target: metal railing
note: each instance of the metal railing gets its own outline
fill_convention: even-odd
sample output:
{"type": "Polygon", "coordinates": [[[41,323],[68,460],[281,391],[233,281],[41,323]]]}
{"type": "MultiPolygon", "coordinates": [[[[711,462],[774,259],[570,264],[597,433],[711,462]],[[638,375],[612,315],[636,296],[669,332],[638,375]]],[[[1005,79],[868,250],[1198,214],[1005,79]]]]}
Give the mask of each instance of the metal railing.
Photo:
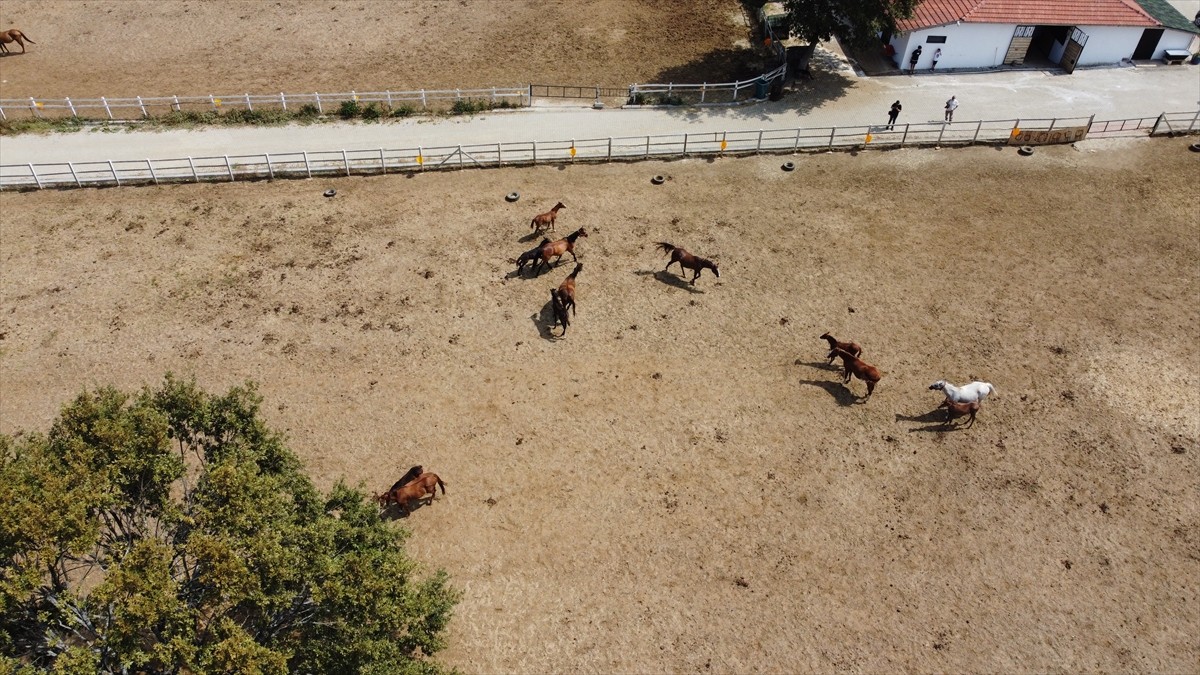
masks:
{"type": "Polygon", "coordinates": [[[632,84],[629,89],[630,100],[636,103],[641,100],[679,104],[724,104],[741,100],[766,98],[772,82],[785,78],[787,67],[785,63],[752,79],[727,83],[679,84],[632,84]]]}
{"type": "Polygon", "coordinates": [[[249,94],[219,96],[106,98],[90,99],[0,99],[0,119],[6,120],[13,116],[22,116],[46,118],[87,117],[113,120],[146,118],[163,113],[193,111],[253,110],[267,108],[296,111],[306,105],[313,106],[318,114],[335,111],[345,101],[354,101],[364,106],[376,104],[385,110],[404,108],[426,110],[450,106],[458,100],[485,100],[494,103],[506,102],[524,107],[529,105],[529,86],[504,88],[363,92],[253,95],[249,94]]]}
{"type": "Polygon", "coordinates": [[[893,128],[877,125],[813,128],[789,128],[463,145],[390,149],[386,148],[309,152],[264,153],[181,158],[13,164],[0,165],[0,190],[132,185],[384,174],[436,170],[586,162],[626,161],[670,157],[792,153],[825,150],[1010,143],[1017,133],[1086,127],[1103,129],[1102,135],[1161,135],[1167,133],[1200,133],[1200,111],[1184,113],[1164,113],[1155,119],[1095,121],[1088,117],[898,124],[893,128]]]}
{"type": "Polygon", "coordinates": [[[619,98],[628,98],[631,90],[627,87],[620,88],[610,87],[540,84],[529,84],[529,98],[557,98],[590,99],[598,100],[604,98],[612,99],[619,98]]]}

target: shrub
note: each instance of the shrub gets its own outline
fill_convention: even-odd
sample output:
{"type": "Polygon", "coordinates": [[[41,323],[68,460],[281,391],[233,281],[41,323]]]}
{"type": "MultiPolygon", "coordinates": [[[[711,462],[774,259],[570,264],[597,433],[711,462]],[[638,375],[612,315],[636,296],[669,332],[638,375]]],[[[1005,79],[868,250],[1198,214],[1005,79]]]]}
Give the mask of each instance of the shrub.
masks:
{"type": "Polygon", "coordinates": [[[411,116],[415,111],[414,107],[407,105],[403,105],[393,109],[390,113],[392,117],[397,117],[401,118],[411,116]]]}
{"type": "Polygon", "coordinates": [[[296,114],[297,118],[306,119],[310,119],[319,117],[321,113],[317,106],[314,104],[303,104],[298,110],[296,114]]]}
{"type": "Polygon", "coordinates": [[[469,114],[486,111],[492,109],[492,104],[488,101],[484,100],[464,99],[456,99],[451,108],[451,113],[456,115],[469,114]]]}
{"type": "Polygon", "coordinates": [[[343,119],[351,119],[357,117],[361,114],[362,108],[357,100],[341,101],[338,111],[339,116],[343,119]]]}
{"type": "Polygon", "coordinates": [[[364,120],[378,120],[382,114],[379,106],[376,102],[372,102],[361,108],[361,115],[364,120]]]}

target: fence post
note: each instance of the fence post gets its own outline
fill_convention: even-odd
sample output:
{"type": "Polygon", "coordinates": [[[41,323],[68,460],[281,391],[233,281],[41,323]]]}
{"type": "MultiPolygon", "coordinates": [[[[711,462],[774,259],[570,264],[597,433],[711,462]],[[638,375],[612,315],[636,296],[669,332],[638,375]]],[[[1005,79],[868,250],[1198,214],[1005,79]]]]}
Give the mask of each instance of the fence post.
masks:
{"type": "Polygon", "coordinates": [[[645,152],[644,156],[648,157],[650,154],[650,137],[651,136],[647,135],[645,145],[645,152]]]}
{"type": "Polygon", "coordinates": [[[74,106],[69,97],[68,96],[65,100],[68,106],[71,111],[72,117],[78,117],[76,110],[74,106]]]}
{"type": "Polygon", "coordinates": [[[393,108],[393,104],[390,90],[386,90],[386,102],[390,112],[393,108]]]}
{"type": "Polygon", "coordinates": [[[143,118],[147,118],[148,114],[142,98],[141,96],[137,96],[138,104],[142,114],[143,118]]]}
{"type": "Polygon", "coordinates": [[[5,114],[2,106],[0,106],[0,120],[7,120],[7,118],[6,114],[5,114]]]}
{"type": "Polygon", "coordinates": [[[424,165],[423,150],[421,146],[418,146],[418,153],[417,157],[418,161],[418,165],[421,171],[424,171],[424,165]]]}
{"type": "Polygon", "coordinates": [[[231,182],[235,181],[234,173],[228,155],[223,155],[226,165],[228,174],[231,182]]]}
{"type": "Polygon", "coordinates": [[[381,163],[381,170],[383,174],[386,174],[386,162],[383,148],[379,148],[379,152],[381,163]]]}
{"type": "Polygon", "coordinates": [[[701,103],[705,103],[706,91],[706,87],[707,83],[705,81],[703,84],[702,82],[701,97],[701,103]]]}
{"type": "Polygon", "coordinates": [[[972,144],[977,143],[978,139],[982,126],[982,120],[977,122],[976,130],[972,140],[972,144]]]}
{"type": "Polygon", "coordinates": [[[343,149],[341,152],[344,165],[347,177],[351,175],[350,168],[348,161],[347,154],[346,150],[343,149]]]}
{"type": "Polygon", "coordinates": [[[836,125],[835,127],[831,127],[830,136],[828,146],[828,150],[832,150],[833,145],[836,132],[836,125]]]}
{"type": "Polygon", "coordinates": [[[210,102],[213,108],[216,109],[219,107],[214,96],[210,94],[209,96],[210,102]]]}
{"type": "Polygon", "coordinates": [[[502,144],[497,142],[497,166],[503,166],[502,157],[502,144]]]}
{"type": "Polygon", "coordinates": [[[1052,118],[1050,125],[1046,132],[1048,132],[1052,131],[1057,121],[1057,118],[1052,118]]]}
{"type": "Polygon", "coordinates": [[[245,92],[244,96],[246,104],[248,111],[252,112],[253,110],[251,100],[249,94],[245,92]]]}
{"type": "Polygon", "coordinates": [[[285,94],[282,92],[280,92],[280,98],[281,106],[283,111],[287,111],[287,106],[285,94]]]}
{"type": "Polygon", "coordinates": [[[117,173],[113,164],[112,160],[108,160],[107,163],[110,169],[110,171],[117,186],[121,185],[119,177],[117,173]]]}
{"type": "Polygon", "coordinates": [[[905,143],[910,126],[907,122],[904,126],[904,129],[900,143],[900,146],[903,147],[905,143]]]}
{"type": "Polygon", "coordinates": [[[688,142],[689,134],[685,132],[684,136],[683,151],[683,155],[686,156],[687,154],[687,146],[688,142]]]}
{"type": "Polygon", "coordinates": [[[793,150],[798,150],[802,129],[797,127],[796,132],[796,137],[795,135],[793,150]]]}
{"type": "Polygon", "coordinates": [[[37,103],[33,97],[29,97],[29,106],[32,113],[34,117],[40,118],[42,116],[37,107],[37,103]]]}
{"type": "Polygon", "coordinates": [[[302,154],[306,171],[307,177],[310,178],[312,177],[311,167],[307,155],[307,151],[303,151],[302,154]]]}
{"type": "MultiPolygon", "coordinates": [[[[1090,132],[1094,119],[1095,114],[1093,113],[1089,118],[1088,124],[1087,127],[1087,131],[1090,132]]],[[[1198,111],[1196,115],[1200,116],[1200,111],[1198,111]]]]}
{"type": "Polygon", "coordinates": [[[273,181],[274,177],[273,168],[271,162],[271,158],[269,153],[264,153],[264,157],[267,165],[269,178],[273,181]]]}
{"type": "Polygon", "coordinates": [[[762,128],[758,132],[756,147],[756,153],[761,151],[763,132],[762,128]]]}
{"type": "Polygon", "coordinates": [[[323,114],[323,109],[319,93],[314,91],[314,95],[318,111],[319,114],[323,114]]]}
{"type": "Polygon", "coordinates": [[[457,152],[459,159],[459,164],[460,170],[464,165],[464,161],[461,143],[457,148],[457,152]]]}
{"type": "Polygon", "coordinates": [[[736,102],[738,98],[738,94],[740,87],[740,82],[735,82],[734,85],[732,102],[736,102]]]}
{"type": "Polygon", "coordinates": [[[493,105],[495,104],[497,97],[496,87],[495,89],[493,86],[491,96],[491,101],[493,105]]]}
{"type": "Polygon", "coordinates": [[[536,139],[532,143],[532,156],[533,164],[536,165],[537,161],[537,152],[536,139]]]}
{"type": "Polygon", "coordinates": [[[82,184],[74,168],[73,163],[68,162],[68,166],[73,178],[75,181],[77,187],[82,187],[82,184]]]}
{"type": "Polygon", "coordinates": [[[192,174],[194,182],[199,182],[199,178],[193,160],[191,156],[188,156],[187,158],[192,174]]]}
{"type": "Polygon", "coordinates": [[[112,114],[111,109],[105,97],[100,97],[105,109],[108,119],[114,119],[112,114]]]}
{"type": "Polygon", "coordinates": [[[427,110],[428,108],[427,104],[426,93],[423,88],[420,93],[421,93],[421,97],[422,105],[423,110],[427,110]]]}
{"type": "Polygon", "coordinates": [[[939,132],[939,135],[937,140],[936,145],[940,146],[944,135],[944,131],[948,125],[943,123],[939,132]]]}
{"type": "Polygon", "coordinates": [[[608,137],[607,148],[607,155],[606,159],[611,161],[612,155],[612,137],[608,137]]]}
{"type": "Polygon", "coordinates": [[[148,157],[146,160],[148,170],[150,174],[155,185],[158,185],[159,183],[158,179],[153,167],[151,160],[148,157]]]}
{"type": "Polygon", "coordinates": [[[173,95],[173,101],[172,106],[173,110],[177,112],[181,110],[179,100],[177,95],[173,95]]]}
{"type": "MultiPolygon", "coordinates": [[[[39,189],[43,188],[42,184],[35,168],[33,164],[29,163],[27,165],[39,189]]],[[[111,167],[111,161],[110,164],[111,167]]]]}
{"type": "MultiPolygon", "coordinates": [[[[1193,119],[1189,125],[1189,131],[1194,130],[1197,122],[1200,118],[1200,111],[1199,109],[1193,119]]],[[[1094,113],[1093,116],[1094,118],[1094,113]]],[[[1090,127],[1090,122],[1089,125],[1090,127]]]]}

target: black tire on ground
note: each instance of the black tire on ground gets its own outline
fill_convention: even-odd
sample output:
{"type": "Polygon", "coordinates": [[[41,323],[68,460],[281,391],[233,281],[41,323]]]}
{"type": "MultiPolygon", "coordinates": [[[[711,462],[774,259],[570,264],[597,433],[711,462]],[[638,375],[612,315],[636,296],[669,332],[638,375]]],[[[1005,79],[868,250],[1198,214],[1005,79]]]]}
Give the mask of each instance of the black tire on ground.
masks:
{"type": "Polygon", "coordinates": [[[1025,145],[1027,146],[1021,146],[1018,150],[1018,154],[1025,156],[1033,155],[1035,149],[1031,146],[1025,145]]]}
{"type": "Polygon", "coordinates": [[[1192,143],[1189,147],[1190,150],[1194,152],[1200,152],[1200,143],[1192,143]]]}
{"type": "Polygon", "coordinates": [[[505,196],[505,200],[510,203],[518,201],[520,197],[519,193],[515,192],[512,192],[505,196]]]}
{"type": "Polygon", "coordinates": [[[663,184],[665,180],[664,176],[660,175],[655,175],[651,180],[652,184],[659,185],[663,184]]]}
{"type": "Polygon", "coordinates": [[[781,165],[781,169],[788,172],[793,171],[795,167],[794,163],[789,161],[781,165]]]}
{"type": "Polygon", "coordinates": [[[328,198],[332,197],[336,195],[336,190],[334,189],[327,189],[323,194],[324,197],[328,198]]]}

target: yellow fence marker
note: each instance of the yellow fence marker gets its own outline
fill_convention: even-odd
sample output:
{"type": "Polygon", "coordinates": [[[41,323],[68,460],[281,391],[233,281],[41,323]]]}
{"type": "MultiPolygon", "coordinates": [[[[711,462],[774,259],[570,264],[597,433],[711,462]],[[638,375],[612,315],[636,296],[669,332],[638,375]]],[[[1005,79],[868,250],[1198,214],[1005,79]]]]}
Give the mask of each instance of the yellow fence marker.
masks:
{"type": "Polygon", "coordinates": [[[569,151],[571,157],[574,158],[576,155],[576,149],[573,145],[569,151]]]}
{"type": "Polygon", "coordinates": [[[416,158],[418,165],[423,165],[423,156],[419,154],[416,158]]]}
{"type": "Polygon", "coordinates": [[[865,143],[869,143],[873,141],[873,137],[869,132],[865,137],[865,143]]]}
{"type": "Polygon", "coordinates": [[[726,140],[722,140],[720,146],[721,151],[722,151],[726,150],[727,146],[727,144],[726,140]]]}
{"type": "Polygon", "coordinates": [[[1019,128],[1014,128],[1011,133],[1011,137],[1015,138],[1016,137],[1020,135],[1021,131],[1019,128]]]}

